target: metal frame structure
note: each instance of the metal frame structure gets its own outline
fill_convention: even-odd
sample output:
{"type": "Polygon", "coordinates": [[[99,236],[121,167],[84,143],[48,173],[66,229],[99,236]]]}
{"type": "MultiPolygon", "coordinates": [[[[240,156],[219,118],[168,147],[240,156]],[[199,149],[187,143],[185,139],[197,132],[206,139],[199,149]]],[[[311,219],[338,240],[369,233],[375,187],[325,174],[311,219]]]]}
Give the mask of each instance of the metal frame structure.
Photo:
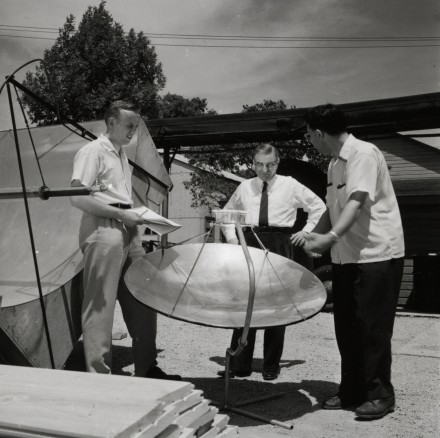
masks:
{"type": "MultiPolygon", "coordinates": [[[[294,140],[302,139],[306,129],[304,122],[304,116],[308,108],[299,108],[273,111],[201,116],[170,119],[155,119],[147,120],[146,124],[155,143],[158,148],[164,148],[164,162],[168,151],[192,146],[221,145],[226,149],[228,145],[232,145],[237,143],[294,140]]],[[[418,95],[343,104],[337,105],[345,114],[349,129],[354,135],[364,138],[398,132],[423,129],[438,128],[438,121],[440,117],[440,93],[430,93],[418,95]]]]}
{"type": "Polygon", "coordinates": [[[17,156],[21,185],[21,190],[17,189],[7,190],[0,193],[0,198],[6,199],[22,197],[24,202],[31,249],[39,296],[39,300],[42,313],[44,326],[51,366],[55,369],[55,363],[44,300],[40,274],[35,243],[28,199],[31,196],[39,196],[42,200],[46,200],[53,196],[74,196],[88,194],[95,190],[91,187],[81,188],[72,188],[56,189],[52,190],[45,186],[38,188],[27,188],[26,184],[17,132],[16,124],[11,92],[11,83],[15,83],[15,80],[10,76],[6,82],[10,112],[13,128],[15,147],[17,156]]]}
{"type": "Polygon", "coordinates": [[[243,350],[247,343],[247,338],[252,318],[253,308],[256,289],[255,286],[255,272],[254,267],[240,223],[234,223],[237,233],[246,261],[248,267],[249,283],[249,295],[245,320],[242,334],[238,342],[238,347],[234,350],[230,348],[226,349],[225,362],[225,381],[224,400],[222,404],[217,403],[223,411],[230,411],[240,415],[244,416],[282,427],[289,430],[293,429],[293,425],[258,415],[246,410],[239,408],[242,406],[275,398],[282,396],[285,393],[277,393],[243,401],[239,403],[234,404],[230,402],[229,394],[230,378],[230,364],[231,358],[239,355],[243,350]]]}

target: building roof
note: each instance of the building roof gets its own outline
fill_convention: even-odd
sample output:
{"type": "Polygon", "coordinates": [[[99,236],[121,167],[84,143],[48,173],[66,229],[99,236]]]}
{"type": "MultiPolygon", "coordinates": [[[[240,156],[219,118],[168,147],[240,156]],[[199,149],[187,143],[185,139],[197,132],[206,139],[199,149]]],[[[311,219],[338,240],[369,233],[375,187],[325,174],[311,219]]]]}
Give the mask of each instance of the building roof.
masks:
{"type": "MultiPolygon", "coordinates": [[[[225,178],[232,181],[239,183],[240,183],[246,179],[246,178],[241,177],[232,173],[226,171],[222,171],[220,174],[225,178]]],[[[189,159],[184,156],[180,154],[176,154],[174,157],[174,161],[184,164],[190,167],[195,168],[197,167],[189,163],[189,159]]],[[[198,167],[198,168],[202,170],[207,170],[200,167],[198,167]]],[[[161,151],[158,152],[161,153],[161,151]]]]}

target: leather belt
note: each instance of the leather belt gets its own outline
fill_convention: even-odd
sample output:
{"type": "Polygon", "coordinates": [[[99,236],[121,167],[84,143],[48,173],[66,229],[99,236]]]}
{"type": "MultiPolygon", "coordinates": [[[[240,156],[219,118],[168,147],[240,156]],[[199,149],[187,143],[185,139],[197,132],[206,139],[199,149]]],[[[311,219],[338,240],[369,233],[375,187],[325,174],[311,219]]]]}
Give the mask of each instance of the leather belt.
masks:
{"type": "Polygon", "coordinates": [[[243,232],[246,233],[251,233],[252,229],[257,233],[277,233],[292,234],[293,232],[293,228],[291,227],[286,227],[264,226],[261,227],[257,226],[248,226],[243,228],[243,232]]]}
{"type": "Polygon", "coordinates": [[[128,204],[116,203],[112,203],[114,204],[109,204],[110,206],[115,207],[121,209],[131,209],[132,207],[132,206],[128,204]]]}

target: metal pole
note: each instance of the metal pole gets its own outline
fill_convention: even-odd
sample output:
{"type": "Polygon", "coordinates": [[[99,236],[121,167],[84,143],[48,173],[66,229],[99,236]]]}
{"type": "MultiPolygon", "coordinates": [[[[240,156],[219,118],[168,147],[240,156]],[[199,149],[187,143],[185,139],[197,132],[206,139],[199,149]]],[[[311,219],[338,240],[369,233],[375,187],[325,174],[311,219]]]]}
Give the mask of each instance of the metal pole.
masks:
{"type": "Polygon", "coordinates": [[[251,258],[249,252],[240,223],[235,224],[239,239],[243,252],[245,256],[248,267],[249,283],[249,296],[246,316],[243,330],[242,335],[238,343],[245,346],[247,342],[247,336],[249,331],[252,315],[254,303],[255,295],[255,271],[253,263],[251,258]]]}
{"type": "MultiPolygon", "coordinates": [[[[163,160],[165,168],[169,175],[171,166],[170,153],[170,149],[167,145],[163,149],[163,160]]],[[[163,202],[162,203],[162,215],[166,218],[168,218],[169,212],[169,199],[168,190],[167,193],[163,202]]],[[[165,234],[161,236],[161,244],[162,248],[166,248],[168,245],[168,238],[167,234],[165,234]]]]}
{"type": "Polygon", "coordinates": [[[14,113],[11,94],[10,85],[8,81],[7,88],[10,110],[17,156],[23,196],[26,214],[31,246],[39,294],[40,303],[48,346],[49,354],[52,368],[55,369],[55,365],[50,336],[42,289],[38,265],[38,261],[36,255],[36,250],[33,235],[31,219],[26,190],[26,187],[21,157],[18,139],[14,113]]]}
{"type": "Polygon", "coordinates": [[[227,407],[229,400],[229,374],[231,357],[238,356],[247,344],[247,338],[251,321],[253,309],[255,293],[255,271],[244,236],[241,226],[237,221],[235,225],[241,246],[247,262],[249,279],[249,295],[246,316],[242,334],[238,342],[238,346],[235,351],[230,348],[226,349],[225,368],[225,383],[224,406],[227,407]]]}
{"type": "Polygon", "coordinates": [[[291,431],[295,427],[291,424],[285,423],[252,413],[246,410],[237,408],[236,406],[241,406],[282,396],[284,393],[277,393],[248,400],[229,407],[229,375],[231,358],[240,354],[247,343],[247,338],[251,322],[254,302],[256,289],[255,288],[255,272],[254,267],[244,236],[241,226],[237,221],[235,225],[240,243],[248,265],[249,281],[249,296],[246,316],[242,334],[238,341],[239,345],[235,351],[230,348],[226,349],[225,366],[225,385],[224,402],[222,408],[238,414],[274,425],[282,427],[291,431]]]}
{"type": "Polygon", "coordinates": [[[97,190],[94,185],[93,187],[74,187],[50,189],[50,188],[43,186],[39,187],[30,187],[26,188],[25,192],[21,189],[17,188],[9,189],[0,189],[0,199],[13,199],[20,198],[24,197],[24,192],[28,198],[34,197],[32,198],[38,197],[43,200],[47,200],[52,197],[79,196],[89,195],[91,193],[98,191],[106,191],[101,188],[106,186],[100,186],[97,190]]]}

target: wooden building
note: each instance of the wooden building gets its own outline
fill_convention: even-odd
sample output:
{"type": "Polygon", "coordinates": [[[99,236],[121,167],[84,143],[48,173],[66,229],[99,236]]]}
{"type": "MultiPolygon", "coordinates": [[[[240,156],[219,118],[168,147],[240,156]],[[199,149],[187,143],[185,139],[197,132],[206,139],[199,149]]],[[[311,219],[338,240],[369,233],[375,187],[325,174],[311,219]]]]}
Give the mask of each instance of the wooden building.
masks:
{"type": "Polygon", "coordinates": [[[411,309],[436,312],[440,312],[440,150],[416,140],[407,136],[396,135],[388,138],[370,138],[382,151],[387,161],[401,212],[405,238],[405,270],[399,304],[411,309]]]}

